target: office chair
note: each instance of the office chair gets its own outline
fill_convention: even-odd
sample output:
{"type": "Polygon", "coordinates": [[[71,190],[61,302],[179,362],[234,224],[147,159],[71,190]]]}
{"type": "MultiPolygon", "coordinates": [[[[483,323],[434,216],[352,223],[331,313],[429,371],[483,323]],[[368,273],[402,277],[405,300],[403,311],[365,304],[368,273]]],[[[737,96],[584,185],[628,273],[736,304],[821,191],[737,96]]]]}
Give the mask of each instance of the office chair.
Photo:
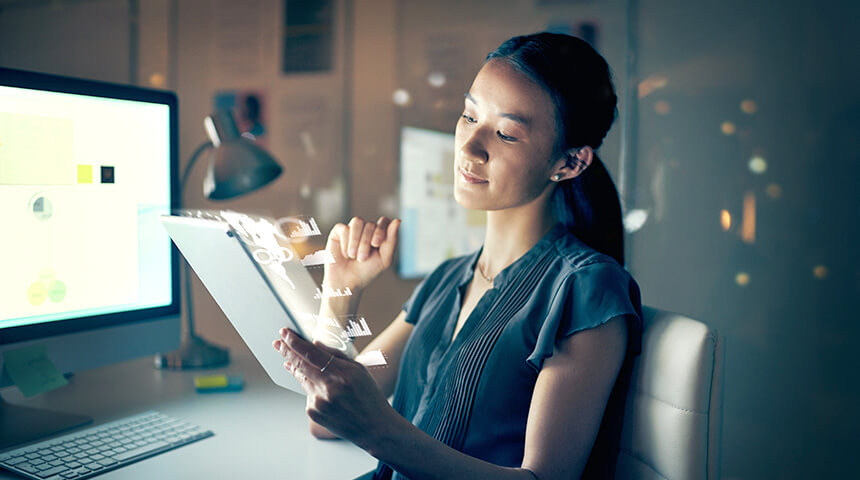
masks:
{"type": "Polygon", "coordinates": [[[635,361],[628,393],[616,472],[616,479],[667,480],[705,479],[714,480],[719,479],[724,355],[724,339],[718,332],[702,323],[679,314],[643,306],[644,332],[642,342],[642,353],[635,361]]]}

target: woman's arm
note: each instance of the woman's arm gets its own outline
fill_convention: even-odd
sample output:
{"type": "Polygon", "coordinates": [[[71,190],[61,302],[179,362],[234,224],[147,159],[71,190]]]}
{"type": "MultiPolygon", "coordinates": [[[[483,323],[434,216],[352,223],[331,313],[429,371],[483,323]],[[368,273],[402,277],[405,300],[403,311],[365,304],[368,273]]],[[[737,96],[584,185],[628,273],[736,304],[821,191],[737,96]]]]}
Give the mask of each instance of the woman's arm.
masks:
{"type": "Polygon", "coordinates": [[[603,325],[571,335],[557,344],[553,356],[546,360],[536,383],[529,414],[523,463],[520,468],[501,467],[469,456],[446,445],[423,432],[391,408],[364,369],[326,346],[310,344],[294,334],[285,335],[283,349],[287,367],[303,384],[309,396],[307,413],[315,421],[340,434],[407,477],[415,479],[480,479],[567,480],[581,476],[599,427],[606,404],[623,362],[627,339],[626,321],[618,316],[603,325]],[[332,354],[337,357],[323,375],[319,370],[332,354]]]}

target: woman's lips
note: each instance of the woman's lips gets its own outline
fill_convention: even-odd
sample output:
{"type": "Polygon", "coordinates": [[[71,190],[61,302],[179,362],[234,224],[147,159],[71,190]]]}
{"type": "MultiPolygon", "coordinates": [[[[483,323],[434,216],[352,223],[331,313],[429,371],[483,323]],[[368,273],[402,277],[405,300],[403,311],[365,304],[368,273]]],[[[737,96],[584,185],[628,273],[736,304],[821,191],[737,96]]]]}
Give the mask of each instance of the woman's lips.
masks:
{"type": "Polygon", "coordinates": [[[471,184],[475,184],[488,183],[488,181],[481,178],[473,175],[464,170],[461,166],[459,172],[464,181],[471,184]]]}

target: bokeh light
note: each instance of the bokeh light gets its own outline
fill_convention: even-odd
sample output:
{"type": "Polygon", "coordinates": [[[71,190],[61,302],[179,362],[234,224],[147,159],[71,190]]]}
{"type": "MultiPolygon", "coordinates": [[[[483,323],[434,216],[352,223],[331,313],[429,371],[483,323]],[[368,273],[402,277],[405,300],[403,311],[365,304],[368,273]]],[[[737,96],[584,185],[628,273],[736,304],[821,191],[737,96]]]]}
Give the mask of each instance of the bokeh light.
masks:
{"type": "Polygon", "coordinates": [[[720,128],[722,133],[726,135],[733,135],[736,131],[736,127],[733,122],[728,121],[726,121],[722,123],[720,128]]]}
{"type": "Polygon", "coordinates": [[[665,115],[670,112],[670,104],[664,100],[660,100],[655,103],[654,108],[657,114],[665,115]]]}
{"type": "Polygon", "coordinates": [[[750,160],[748,166],[751,171],[756,174],[763,174],[767,169],[767,164],[764,158],[759,155],[754,155],[750,160]]]}
{"type": "Polygon", "coordinates": [[[822,265],[816,265],[813,269],[813,274],[816,278],[820,280],[826,278],[828,274],[828,270],[826,266],[822,265]]]}
{"type": "Polygon", "coordinates": [[[165,84],[165,76],[160,73],[154,73],[149,76],[148,82],[151,86],[159,88],[163,87],[165,84]]]}
{"type": "Polygon", "coordinates": [[[741,111],[747,114],[751,115],[757,112],[757,104],[751,99],[745,99],[741,102],[740,107],[741,111]]]}
{"type": "Polygon", "coordinates": [[[728,231],[731,227],[732,220],[731,219],[731,215],[728,210],[722,209],[720,212],[720,222],[721,226],[724,231],[728,231]]]}
{"type": "Polygon", "coordinates": [[[738,286],[744,287],[748,285],[750,281],[750,277],[748,273],[744,272],[739,272],[735,277],[735,281],[738,286]]]}
{"type": "Polygon", "coordinates": [[[642,228],[648,217],[648,211],[644,209],[631,209],[623,218],[623,224],[624,228],[627,233],[632,233],[642,228]]]}
{"type": "Polygon", "coordinates": [[[742,241],[752,245],[755,241],[756,233],[756,203],[755,194],[749,190],[744,196],[743,203],[743,208],[740,228],[742,241]]]}
{"type": "Polygon", "coordinates": [[[429,85],[435,88],[439,88],[445,85],[446,81],[446,77],[443,73],[439,72],[433,72],[428,75],[427,81],[429,85]]]}
{"type": "Polygon", "coordinates": [[[771,183],[766,188],[766,192],[769,197],[776,199],[782,197],[782,188],[779,184],[771,183]]]}
{"type": "Polygon", "coordinates": [[[411,104],[411,96],[407,90],[401,88],[397,89],[393,92],[392,99],[395,105],[403,107],[411,104]]]}

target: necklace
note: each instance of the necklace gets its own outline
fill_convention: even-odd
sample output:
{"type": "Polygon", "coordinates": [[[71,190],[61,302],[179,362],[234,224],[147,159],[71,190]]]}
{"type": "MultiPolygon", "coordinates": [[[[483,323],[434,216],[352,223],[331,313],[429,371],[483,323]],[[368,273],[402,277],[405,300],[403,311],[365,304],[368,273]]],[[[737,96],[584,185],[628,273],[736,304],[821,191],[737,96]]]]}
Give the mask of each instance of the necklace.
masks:
{"type": "Polygon", "coordinates": [[[481,265],[479,261],[477,264],[479,274],[489,283],[492,283],[494,277],[489,277],[485,274],[481,265]]]}

